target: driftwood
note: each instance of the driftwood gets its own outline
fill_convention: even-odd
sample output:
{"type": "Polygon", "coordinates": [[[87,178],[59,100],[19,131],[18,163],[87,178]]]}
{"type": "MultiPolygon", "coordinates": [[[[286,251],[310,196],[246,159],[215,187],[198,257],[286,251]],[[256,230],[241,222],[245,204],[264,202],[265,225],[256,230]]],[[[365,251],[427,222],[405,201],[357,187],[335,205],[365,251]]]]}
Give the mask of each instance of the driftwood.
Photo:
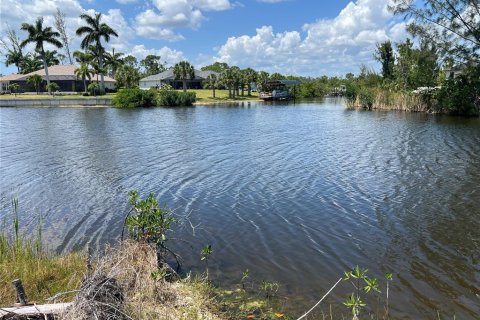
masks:
{"type": "Polygon", "coordinates": [[[4,308],[0,308],[0,319],[4,320],[13,318],[30,317],[38,317],[45,318],[46,315],[58,315],[65,312],[72,304],[71,302],[69,303],[59,303],[53,304],[35,305],[31,305],[14,307],[4,308]]]}

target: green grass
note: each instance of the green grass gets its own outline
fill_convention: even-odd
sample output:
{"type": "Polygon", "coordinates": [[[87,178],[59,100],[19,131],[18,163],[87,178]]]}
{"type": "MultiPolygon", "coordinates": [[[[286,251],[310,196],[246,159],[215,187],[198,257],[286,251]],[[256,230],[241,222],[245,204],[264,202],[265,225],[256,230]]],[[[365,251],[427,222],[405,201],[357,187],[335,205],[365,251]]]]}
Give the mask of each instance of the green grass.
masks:
{"type": "Polygon", "coordinates": [[[247,90],[244,92],[244,96],[241,96],[241,90],[240,92],[240,96],[233,99],[228,98],[228,90],[215,90],[215,98],[213,98],[213,91],[210,89],[198,89],[194,90],[186,90],[189,92],[196,92],[196,103],[210,103],[230,101],[241,101],[258,100],[258,92],[252,92],[252,94],[249,98],[247,90]]]}
{"type": "Polygon", "coordinates": [[[18,216],[16,210],[18,203],[14,199],[13,203],[14,211],[11,225],[12,229],[11,232],[7,232],[7,227],[4,220],[3,226],[0,229],[0,307],[8,306],[16,302],[15,290],[13,288],[12,281],[18,278],[22,280],[29,302],[44,303],[47,298],[51,297],[57,293],[74,290],[78,288],[86,267],[84,255],[75,252],[62,255],[53,255],[45,251],[42,245],[41,232],[40,224],[35,235],[30,237],[23,236],[20,232],[20,226],[18,216]]]}

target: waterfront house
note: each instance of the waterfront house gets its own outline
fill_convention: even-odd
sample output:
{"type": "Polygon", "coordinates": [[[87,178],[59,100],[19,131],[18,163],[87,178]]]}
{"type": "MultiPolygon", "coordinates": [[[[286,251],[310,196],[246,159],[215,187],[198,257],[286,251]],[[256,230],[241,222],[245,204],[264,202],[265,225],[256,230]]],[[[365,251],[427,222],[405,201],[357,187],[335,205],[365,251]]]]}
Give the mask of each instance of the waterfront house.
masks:
{"type": "MultiPolygon", "coordinates": [[[[176,80],[173,71],[173,67],[158,74],[146,77],[140,80],[139,87],[146,90],[152,88],[160,88],[162,85],[167,84],[171,86],[175,89],[183,89],[183,84],[182,80],[176,80]]],[[[195,79],[187,79],[186,83],[188,89],[202,89],[204,81],[209,75],[214,74],[218,76],[220,75],[216,72],[212,71],[203,71],[195,69],[195,79]]]]}
{"type": "MultiPolygon", "coordinates": [[[[58,90],[62,92],[84,92],[84,83],[82,79],[75,76],[75,71],[78,67],[74,65],[56,65],[48,67],[50,82],[54,82],[58,84],[59,88],[58,90]]],[[[44,80],[40,87],[40,91],[43,92],[47,91],[46,86],[46,77],[44,68],[27,74],[13,74],[1,77],[0,78],[0,87],[2,92],[9,91],[8,86],[13,83],[19,84],[19,88],[18,92],[34,92],[35,88],[31,85],[27,83],[27,78],[32,75],[37,74],[41,76],[44,80]]],[[[116,81],[108,76],[104,76],[105,86],[106,90],[114,90],[116,87],[116,81]]],[[[87,78],[87,85],[100,79],[100,76],[96,74],[92,76],[90,82],[87,78]]]]}

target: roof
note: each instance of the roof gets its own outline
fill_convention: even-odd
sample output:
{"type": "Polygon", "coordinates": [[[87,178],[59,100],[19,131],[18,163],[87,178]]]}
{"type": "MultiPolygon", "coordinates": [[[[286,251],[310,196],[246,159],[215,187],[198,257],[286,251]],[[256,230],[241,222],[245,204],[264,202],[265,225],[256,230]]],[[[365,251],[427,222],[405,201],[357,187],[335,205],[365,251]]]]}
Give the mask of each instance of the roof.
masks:
{"type": "MultiPolygon", "coordinates": [[[[74,65],[56,65],[48,67],[48,71],[50,80],[77,80],[77,77],[75,75],[75,71],[78,67],[74,65]]],[[[14,74],[5,76],[0,78],[0,81],[26,81],[26,77],[27,78],[32,75],[37,74],[45,78],[45,72],[44,68],[35,71],[27,74],[14,74]]],[[[116,82],[114,79],[104,75],[105,82],[116,82]]],[[[92,77],[92,79],[98,77],[95,73],[92,77]]]]}
{"type": "MultiPolygon", "coordinates": [[[[175,77],[173,73],[173,68],[170,68],[158,74],[149,76],[141,79],[140,81],[151,81],[170,80],[175,80],[175,77]]],[[[209,71],[203,71],[195,69],[194,71],[195,73],[195,80],[202,80],[206,79],[209,75],[214,74],[218,76],[219,74],[216,72],[208,70],[209,71]]]]}

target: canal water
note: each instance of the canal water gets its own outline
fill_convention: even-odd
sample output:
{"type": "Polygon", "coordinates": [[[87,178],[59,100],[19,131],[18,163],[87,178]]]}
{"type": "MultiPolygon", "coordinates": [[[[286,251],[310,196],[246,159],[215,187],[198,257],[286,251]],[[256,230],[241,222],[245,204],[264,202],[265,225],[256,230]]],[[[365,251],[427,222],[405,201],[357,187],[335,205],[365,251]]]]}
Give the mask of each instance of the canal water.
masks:
{"type": "MultiPolygon", "coordinates": [[[[31,229],[42,215],[45,240],[52,250],[67,251],[90,243],[98,247],[119,238],[125,214],[130,210],[127,200],[129,190],[138,190],[143,196],[153,191],[159,200],[180,215],[188,215],[190,222],[176,228],[177,236],[189,242],[176,244],[187,269],[204,270],[198,254],[203,244],[210,244],[214,247],[209,269],[214,279],[228,286],[239,284],[243,270],[248,269],[253,279],[279,282],[289,310],[297,315],[306,310],[348,269],[356,265],[368,268],[371,276],[381,277],[386,272],[393,272],[390,293],[391,312],[395,317],[409,319],[454,319],[479,319],[480,313],[480,119],[428,115],[421,113],[377,112],[346,110],[340,100],[280,105],[245,103],[235,106],[203,106],[188,108],[125,110],[107,108],[0,108],[0,219],[11,219],[11,199],[18,197],[20,218],[26,230],[31,229]]],[[[327,313],[331,303],[337,312],[349,313],[340,303],[352,289],[345,283],[335,289],[320,309],[327,313]]],[[[383,292],[385,297],[384,281],[380,280],[383,292]]]]}

